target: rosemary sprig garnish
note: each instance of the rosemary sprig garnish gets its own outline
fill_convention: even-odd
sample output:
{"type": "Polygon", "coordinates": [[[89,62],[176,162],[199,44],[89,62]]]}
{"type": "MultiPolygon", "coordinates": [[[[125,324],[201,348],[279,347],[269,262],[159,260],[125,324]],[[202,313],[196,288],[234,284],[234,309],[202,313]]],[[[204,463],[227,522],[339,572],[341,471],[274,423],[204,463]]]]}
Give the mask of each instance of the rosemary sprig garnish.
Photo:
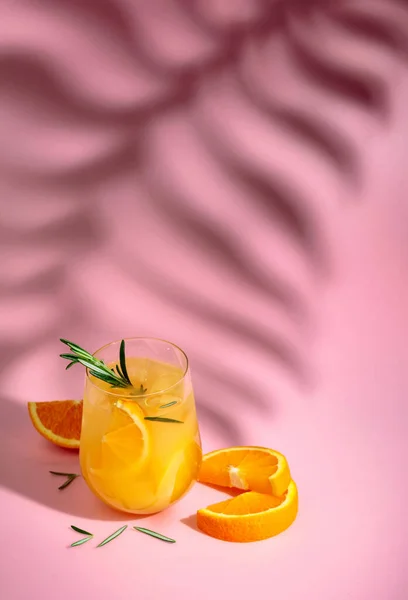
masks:
{"type": "Polygon", "coordinates": [[[157,422],[172,423],[176,423],[183,424],[183,421],[178,420],[164,417],[154,416],[148,416],[143,418],[145,420],[157,422]]]}
{"type": "Polygon", "coordinates": [[[163,535],[157,532],[141,527],[134,526],[134,529],[138,531],[143,533],[161,540],[170,543],[176,543],[176,540],[173,539],[163,535]]]}
{"type": "MultiPolygon", "coordinates": [[[[109,368],[103,361],[96,358],[88,352],[76,344],[60,337],[60,341],[68,346],[72,353],[64,353],[59,356],[70,361],[66,369],[70,368],[74,364],[79,363],[88,368],[90,374],[114,387],[127,388],[132,388],[132,395],[144,395],[148,390],[141,383],[137,392],[130,379],[127,369],[125,351],[125,341],[121,340],[119,355],[119,364],[115,365],[115,368],[109,368]]],[[[156,417],[145,417],[145,420],[167,423],[183,423],[183,421],[158,416],[156,417]]],[[[167,408],[177,403],[174,401],[160,407],[161,408],[167,408]]],[[[70,480],[64,487],[72,482],[70,480]]]]}
{"type": "Polygon", "coordinates": [[[77,527],[73,525],[71,525],[71,528],[75,531],[82,534],[89,536],[93,536],[93,534],[87,531],[77,527]]]}
{"type": "Polygon", "coordinates": [[[90,536],[83,538],[77,541],[72,543],[71,546],[72,547],[79,546],[89,541],[93,538],[93,536],[90,536]]]}
{"type": "Polygon", "coordinates": [[[131,388],[131,395],[144,395],[148,390],[141,384],[139,389],[134,387],[130,379],[127,369],[125,351],[125,341],[121,340],[119,355],[119,363],[113,368],[109,368],[103,361],[98,359],[88,352],[76,344],[65,339],[61,338],[60,341],[68,346],[72,353],[66,353],[60,354],[60,357],[70,361],[66,368],[67,369],[73,365],[79,363],[88,368],[90,374],[99,379],[107,383],[112,387],[131,388]]]}
{"type": "Polygon", "coordinates": [[[59,340],[68,346],[72,353],[70,354],[61,354],[60,357],[71,361],[67,367],[67,369],[74,364],[79,363],[89,369],[89,373],[95,377],[104,381],[114,387],[119,387],[124,388],[129,387],[129,381],[121,374],[117,374],[111,369],[101,360],[97,359],[88,352],[76,344],[62,338],[59,340]]]}
{"type": "Polygon", "coordinates": [[[58,490],[62,490],[69,486],[76,478],[80,476],[79,474],[71,473],[66,473],[51,471],[49,471],[51,474],[59,476],[63,476],[67,477],[66,481],[60,486],[59,485],[58,490]]]}
{"type": "Polygon", "coordinates": [[[119,529],[113,533],[101,542],[97,547],[101,547],[108,543],[120,535],[126,530],[128,526],[126,524],[119,529]]]}

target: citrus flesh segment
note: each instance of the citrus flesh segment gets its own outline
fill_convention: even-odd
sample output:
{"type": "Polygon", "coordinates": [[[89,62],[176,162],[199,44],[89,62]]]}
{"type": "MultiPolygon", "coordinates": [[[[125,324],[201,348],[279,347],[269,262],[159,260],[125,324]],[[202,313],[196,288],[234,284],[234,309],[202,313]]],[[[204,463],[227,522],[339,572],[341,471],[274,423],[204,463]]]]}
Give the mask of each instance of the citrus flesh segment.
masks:
{"type": "Polygon", "coordinates": [[[197,524],[199,529],[210,536],[226,541],[241,542],[247,542],[263,540],[279,534],[286,530],[295,520],[298,509],[298,497],[296,485],[292,480],[285,494],[279,497],[252,491],[243,493],[231,499],[200,509],[197,513],[197,524]]]}
{"type": "Polygon", "coordinates": [[[79,448],[80,440],[82,417],[82,411],[83,407],[82,400],[56,400],[58,401],[35,402],[28,402],[28,413],[35,428],[44,438],[58,446],[73,449],[79,448]]]}
{"type": "Polygon", "coordinates": [[[117,401],[113,407],[107,430],[102,438],[100,450],[100,458],[98,470],[107,477],[114,474],[118,475],[130,471],[136,473],[142,468],[149,454],[149,436],[147,427],[144,421],[144,414],[140,407],[134,402],[117,401]]]}
{"type": "Polygon", "coordinates": [[[265,494],[271,494],[279,497],[287,490],[291,479],[289,467],[286,459],[281,453],[267,448],[251,446],[245,447],[224,448],[204,455],[199,476],[199,482],[220,486],[240,489],[246,491],[254,491],[265,494]]]}
{"type": "Polygon", "coordinates": [[[148,504],[154,496],[150,486],[140,474],[146,464],[150,449],[150,438],[148,428],[144,420],[144,414],[137,402],[117,400],[113,406],[106,431],[101,440],[99,458],[94,466],[89,469],[89,485],[101,494],[114,500],[118,507],[125,506],[130,503],[129,499],[135,492],[136,487],[141,496],[145,497],[148,504]]]}

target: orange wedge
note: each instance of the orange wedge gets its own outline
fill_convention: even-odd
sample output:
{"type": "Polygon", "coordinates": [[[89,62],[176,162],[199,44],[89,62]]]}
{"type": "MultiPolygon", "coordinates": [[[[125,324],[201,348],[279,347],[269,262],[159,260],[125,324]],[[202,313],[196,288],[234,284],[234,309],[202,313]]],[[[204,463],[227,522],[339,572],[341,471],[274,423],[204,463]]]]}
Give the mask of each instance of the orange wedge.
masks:
{"type": "Polygon", "coordinates": [[[264,494],[270,494],[280,497],[287,489],[292,478],[286,458],[277,451],[261,447],[248,446],[250,447],[234,447],[218,450],[204,455],[198,481],[205,483],[225,487],[235,488],[246,491],[250,490],[264,494]]]}
{"type": "Polygon", "coordinates": [[[228,500],[212,505],[197,512],[197,524],[200,530],[211,536],[225,541],[242,542],[248,542],[262,540],[276,535],[284,531],[292,524],[296,517],[298,508],[298,497],[296,485],[292,480],[286,493],[279,497],[255,492],[246,492],[228,500]]]}
{"type": "Polygon", "coordinates": [[[63,400],[59,401],[35,402],[28,402],[28,411],[33,424],[36,429],[44,438],[58,446],[72,449],[79,448],[82,417],[82,400],[63,400]]]}

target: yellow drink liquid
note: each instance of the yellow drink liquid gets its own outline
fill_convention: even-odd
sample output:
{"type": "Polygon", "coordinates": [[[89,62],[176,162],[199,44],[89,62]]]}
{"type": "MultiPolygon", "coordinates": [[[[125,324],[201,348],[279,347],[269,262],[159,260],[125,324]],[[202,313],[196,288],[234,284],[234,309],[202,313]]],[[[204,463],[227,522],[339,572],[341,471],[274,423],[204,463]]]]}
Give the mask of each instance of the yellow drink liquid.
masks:
{"type": "MultiPolygon", "coordinates": [[[[148,514],[163,510],[182,497],[196,480],[201,461],[201,445],[193,393],[189,373],[184,373],[181,368],[149,358],[131,357],[126,359],[127,370],[134,388],[114,388],[88,374],[83,403],[83,417],[80,448],[80,460],[82,473],[89,487],[99,498],[112,507],[136,514],[148,514]],[[147,421],[145,417],[172,419],[179,422],[147,421]]],[[[110,363],[111,368],[117,363],[110,363]]]]}

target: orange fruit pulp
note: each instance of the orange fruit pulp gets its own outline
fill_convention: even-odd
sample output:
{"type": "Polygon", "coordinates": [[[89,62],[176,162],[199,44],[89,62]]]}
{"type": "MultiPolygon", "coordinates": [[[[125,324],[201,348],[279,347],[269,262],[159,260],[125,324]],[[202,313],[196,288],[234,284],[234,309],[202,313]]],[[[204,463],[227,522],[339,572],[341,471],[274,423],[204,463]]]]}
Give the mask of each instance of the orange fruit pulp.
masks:
{"type": "Polygon", "coordinates": [[[59,446],[71,449],[75,449],[79,448],[81,430],[82,412],[82,400],[56,400],[58,401],[35,402],[28,402],[28,411],[32,422],[37,431],[47,440],[59,446]]]}
{"type": "Polygon", "coordinates": [[[288,488],[291,478],[289,466],[285,457],[280,453],[274,450],[262,447],[249,446],[234,447],[218,450],[204,455],[199,475],[199,482],[244,490],[249,490],[261,493],[272,494],[278,497],[282,495],[288,488]]]}

